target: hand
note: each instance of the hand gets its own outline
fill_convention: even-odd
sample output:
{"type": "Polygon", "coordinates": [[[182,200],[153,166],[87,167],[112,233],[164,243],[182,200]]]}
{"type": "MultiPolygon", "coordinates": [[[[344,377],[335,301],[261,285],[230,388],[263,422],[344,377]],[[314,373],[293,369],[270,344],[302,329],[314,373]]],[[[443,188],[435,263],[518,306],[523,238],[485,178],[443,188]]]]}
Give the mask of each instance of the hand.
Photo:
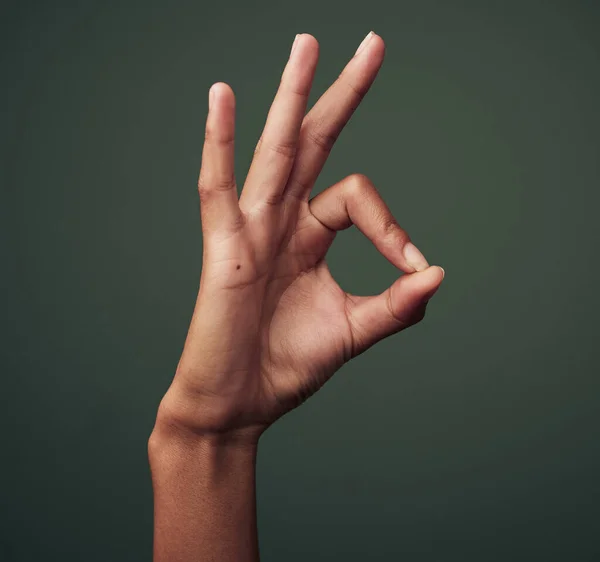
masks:
{"type": "Polygon", "coordinates": [[[382,339],[422,320],[427,302],[440,285],[444,270],[429,265],[394,218],[371,182],[361,174],[352,174],[309,200],[312,188],[338,135],[371,85],[383,61],[385,47],[381,37],[370,33],[338,78],[306,116],[306,106],[318,58],[319,45],[313,36],[301,33],[296,39],[239,199],[234,178],[234,94],[229,86],[220,82],[211,87],[201,170],[198,181],[204,249],[200,289],[184,349],[172,384],[161,403],[157,423],[205,435],[224,435],[256,439],[267,426],[318,390],[341,365],[382,339]],[[332,277],[324,258],[337,232],[355,224],[393,265],[405,272],[389,289],[376,296],[357,296],[344,292],[332,277]]]}

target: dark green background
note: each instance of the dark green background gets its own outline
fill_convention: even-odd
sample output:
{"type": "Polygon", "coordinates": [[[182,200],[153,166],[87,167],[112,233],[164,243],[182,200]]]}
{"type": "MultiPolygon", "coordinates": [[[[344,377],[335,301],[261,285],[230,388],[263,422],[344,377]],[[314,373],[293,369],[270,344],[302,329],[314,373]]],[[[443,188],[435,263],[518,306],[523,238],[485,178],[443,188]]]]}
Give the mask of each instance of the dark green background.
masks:
{"type": "MultiPolygon", "coordinates": [[[[380,76],[337,144],[314,192],[356,171],[370,175],[396,216],[431,262],[446,267],[446,278],[423,324],[382,342],[344,367],[320,393],[271,428],[261,440],[258,471],[259,528],[263,560],[584,561],[600,559],[600,419],[598,214],[600,179],[600,7],[598,2],[269,1],[255,2],[4,2],[1,28],[2,335],[0,561],[142,561],[151,559],[152,499],[145,447],[158,403],[169,383],[180,354],[196,294],[202,252],[196,187],[209,85],[223,79],[237,94],[237,173],[241,184],[295,34],[310,31],[321,43],[321,56],[311,103],[325,90],[371,28],[385,39],[388,51],[380,76]]],[[[365,293],[382,291],[398,274],[355,229],[339,234],[328,260],[343,289],[365,293]]]]}

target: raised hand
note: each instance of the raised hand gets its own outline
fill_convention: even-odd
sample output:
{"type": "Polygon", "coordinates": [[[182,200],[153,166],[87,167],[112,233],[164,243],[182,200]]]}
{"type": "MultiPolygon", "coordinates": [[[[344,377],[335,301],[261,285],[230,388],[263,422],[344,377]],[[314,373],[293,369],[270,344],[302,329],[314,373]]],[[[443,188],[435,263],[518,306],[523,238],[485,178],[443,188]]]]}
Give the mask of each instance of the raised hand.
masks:
{"type": "Polygon", "coordinates": [[[198,183],[204,248],[199,294],[184,348],[172,385],[160,404],[158,422],[199,434],[230,435],[240,439],[256,440],[267,426],[319,389],[341,365],[382,339],[422,320],[427,302],[442,282],[444,270],[429,264],[396,221],[373,185],[363,174],[350,175],[311,199],[311,190],[336,139],[373,82],[382,63],[385,49],[382,38],[370,33],[334,83],[306,115],[307,102],[320,49],[315,38],[307,34],[297,35],[239,199],[234,176],[235,95],[229,86],[219,82],[210,89],[206,134],[198,183]],[[345,293],[331,276],[324,257],[337,232],[354,224],[392,264],[405,273],[384,292],[375,296],[359,296],[345,293]]]}

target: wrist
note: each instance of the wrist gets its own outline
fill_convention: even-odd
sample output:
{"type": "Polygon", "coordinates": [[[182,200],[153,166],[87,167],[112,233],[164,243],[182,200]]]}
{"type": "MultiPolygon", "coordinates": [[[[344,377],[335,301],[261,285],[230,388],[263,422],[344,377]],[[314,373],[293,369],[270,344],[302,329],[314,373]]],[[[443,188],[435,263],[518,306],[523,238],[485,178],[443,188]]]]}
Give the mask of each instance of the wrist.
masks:
{"type": "Polygon", "coordinates": [[[240,478],[252,478],[255,470],[257,451],[257,441],[228,434],[224,435],[205,434],[200,435],[157,423],[148,440],[148,459],[155,493],[159,490],[166,491],[182,484],[191,485],[190,479],[196,481],[194,485],[211,494],[222,488],[226,489],[232,487],[232,482],[236,482],[235,486],[239,485],[240,478]]]}
{"type": "Polygon", "coordinates": [[[211,451],[226,450],[233,452],[238,450],[242,453],[252,453],[256,451],[259,439],[264,429],[263,427],[225,427],[215,424],[204,424],[190,423],[188,413],[190,408],[203,409],[201,404],[188,405],[181,398],[175,398],[174,392],[170,389],[160,403],[157,413],[156,420],[148,441],[148,452],[151,462],[165,456],[186,456],[190,454],[207,453],[211,451]]]}
{"type": "Polygon", "coordinates": [[[213,431],[199,432],[181,426],[164,419],[157,419],[148,440],[148,453],[151,461],[166,455],[170,457],[179,456],[219,450],[233,452],[238,451],[245,454],[253,453],[257,450],[260,434],[254,431],[229,431],[217,432],[213,431]]]}

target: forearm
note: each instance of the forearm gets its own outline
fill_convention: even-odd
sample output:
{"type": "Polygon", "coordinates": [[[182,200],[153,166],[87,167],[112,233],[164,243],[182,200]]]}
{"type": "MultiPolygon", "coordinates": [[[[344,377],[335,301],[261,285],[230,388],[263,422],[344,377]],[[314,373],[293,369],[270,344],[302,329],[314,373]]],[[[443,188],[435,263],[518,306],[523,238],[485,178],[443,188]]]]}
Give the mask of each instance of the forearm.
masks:
{"type": "Polygon", "coordinates": [[[154,562],[197,562],[219,561],[254,562],[259,561],[256,517],[255,478],[256,450],[257,443],[238,440],[226,437],[207,437],[181,433],[157,424],[149,440],[149,457],[154,493],[154,562]]]}

